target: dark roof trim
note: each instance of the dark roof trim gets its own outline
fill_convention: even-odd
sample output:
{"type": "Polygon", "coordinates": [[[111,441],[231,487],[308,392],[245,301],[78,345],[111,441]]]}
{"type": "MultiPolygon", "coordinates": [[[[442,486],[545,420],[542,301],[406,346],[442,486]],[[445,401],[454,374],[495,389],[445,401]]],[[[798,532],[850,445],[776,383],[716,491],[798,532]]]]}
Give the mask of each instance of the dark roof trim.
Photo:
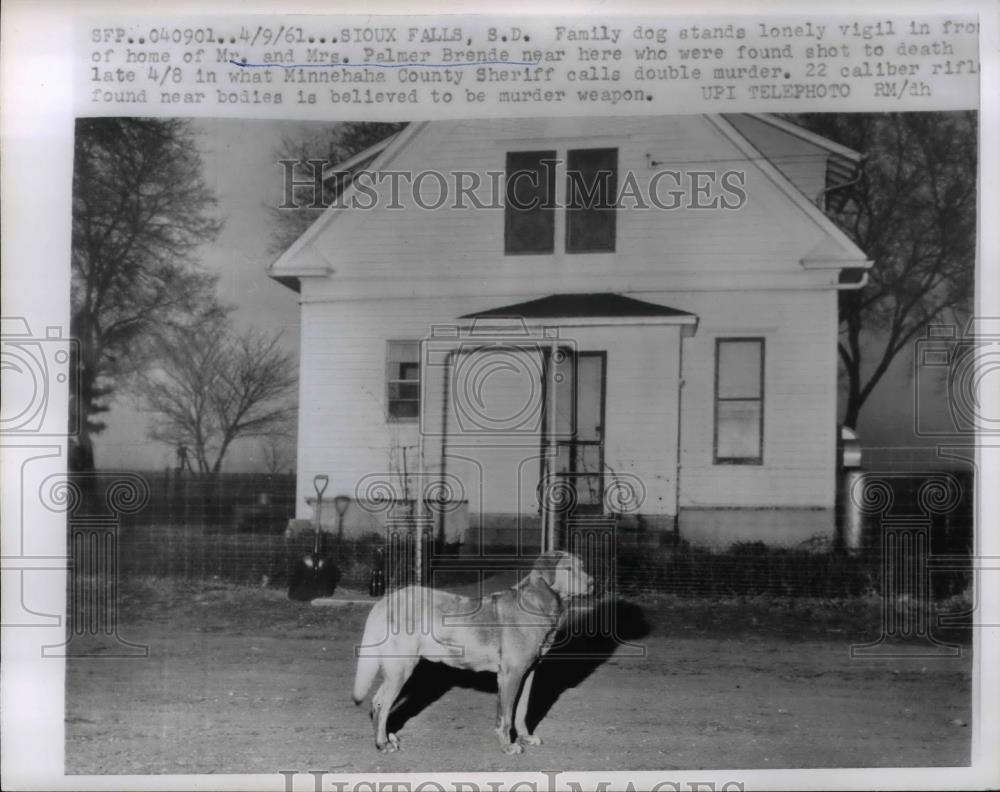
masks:
{"type": "Polygon", "coordinates": [[[495,318],[583,318],[618,317],[695,317],[691,313],[613,293],[582,293],[578,294],[556,294],[529,301],[464,315],[460,319],[495,318]]]}
{"type": "Polygon", "coordinates": [[[277,276],[269,274],[269,277],[280,284],[297,293],[301,292],[300,278],[292,276],[277,276]]]}

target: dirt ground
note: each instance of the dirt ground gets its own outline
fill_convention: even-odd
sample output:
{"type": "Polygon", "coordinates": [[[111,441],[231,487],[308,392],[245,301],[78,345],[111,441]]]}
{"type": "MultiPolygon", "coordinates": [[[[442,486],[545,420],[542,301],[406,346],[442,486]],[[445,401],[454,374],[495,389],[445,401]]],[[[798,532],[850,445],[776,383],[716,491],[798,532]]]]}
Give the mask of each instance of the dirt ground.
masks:
{"type": "Polygon", "coordinates": [[[323,608],[289,601],[282,590],[144,579],[122,585],[119,636],[149,646],[149,658],[113,658],[96,646],[91,655],[67,660],[66,773],[275,773],[280,770],[326,769],[335,772],[582,770],[916,766],[961,766],[970,763],[970,650],[967,634],[941,635],[962,644],[961,658],[850,659],[849,644],[874,640],[879,634],[878,604],[753,601],[696,602],[662,598],[616,603],[621,642],[587,638],[582,660],[579,641],[547,657],[536,678],[531,714],[543,743],[515,757],[501,753],[494,737],[495,682],[486,675],[463,674],[432,664],[422,665],[409,688],[410,699],[393,718],[403,746],[399,753],[383,755],[375,751],[366,704],[356,708],[349,698],[355,667],[353,650],[360,637],[368,605],[323,608]]]}

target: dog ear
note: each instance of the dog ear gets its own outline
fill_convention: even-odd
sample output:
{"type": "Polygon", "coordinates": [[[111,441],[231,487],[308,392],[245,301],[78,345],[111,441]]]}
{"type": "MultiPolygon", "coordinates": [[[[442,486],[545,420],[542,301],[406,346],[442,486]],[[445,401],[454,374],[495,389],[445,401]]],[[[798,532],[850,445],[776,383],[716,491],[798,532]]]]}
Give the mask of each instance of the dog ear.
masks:
{"type": "Polygon", "coordinates": [[[538,580],[542,580],[550,589],[555,583],[555,577],[561,556],[554,552],[541,554],[536,560],[531,573],[531,578],[538,580]]]}
{"type": "Polygon", "coordinates": [[[535,614],[544,614],[550,610],[552,605],[553,600],[558,603],[560,600],[559,595],[542,579],[545,584],[544,588],[536,586],[530,587],[522,591],[521,595],[520,604],[528,613],[535,614]]]}

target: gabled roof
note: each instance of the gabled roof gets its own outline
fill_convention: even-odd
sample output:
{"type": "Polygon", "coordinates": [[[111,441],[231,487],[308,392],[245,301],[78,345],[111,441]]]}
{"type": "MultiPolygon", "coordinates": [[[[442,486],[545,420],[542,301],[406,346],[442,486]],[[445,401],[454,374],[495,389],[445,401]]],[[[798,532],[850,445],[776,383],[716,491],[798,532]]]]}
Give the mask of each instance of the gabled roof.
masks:
{"type": "MultiPolygon", "coordinates": [[[[745,136],[728,119],[733,116],[709,115],[703,116],[730,144],[771,182],[811,221],[827,235],[822,250],[804,257],[800,263],[807,268],[814,266],[849,268],[853,267],[866,268],[872,264],[840,228],[799,189],[745,136]]],[[[315,243],[332,224],[348,224],[358,217],[357,212],[346,212],[337,206],[331,206],[306,230],[304,234],[271,264],[268,275],[297,292],[300,277],[326,277],[334,273],[334,258],[331,251],[315,243]]],[[[378,172],[397,160],[434,122],[409,123],[402,131],[369,149],[341,167],[349,171],[362,167],[378,172]]],[[[819,146],[844,163],[850,163],[856,153],[779,119],[753,115],[769,124],[780,125],[783,130],[819,146]]],[[[342,187],[345,199],[356,189],[349,176],[342,187]]],[[[652,315],[631,314],[647,317],[647,323],[653,321],[652,315]]],[[[670,314],[659,313],[661,320],[670,314]]],[[[604,316],[616,316],[605,312],[604,316]]]]}
{"type": "MultiPolygon", "coordinates": [[[[401,130],[376,143],[348,160],[324,170],[322,178],[325,184],[332,179],[339,181],[336,191],[338,198],[353,189],[353,176],[362,169],[377,171],[384,169],[418,132],[426,126],[427,122],[409,123],[401,130]]],[[[320,216],[296,241],[270,264],[267,271],[271,278],[296,292],[300,291],[299,278],[305,275],[323,276],[331,273],[333,269],[325,258],[314,255],[305,256],[310,262],[304,267],[300,265],[288,268],[288,263],[294,261],[323,229],[343,213],[334,206],[330,206],[320,216]]]]}
{"type": "Polygon", "coordinates": [[[325,181],[336,175],[344,175],[351,176],[368,165],[386,148],[396,139],[400,132],[395,132],[349,158],[324,169],[322,177],[325,181]]]}
{"type": "Polygon", "coordinates": [[[810,131],[796,124],[769,113],[755,113],[750,115],[763,122],[812,144],[828,150],[832,154],[850,160],[856,163],[861,161],[861,154],[856,151],[810,131]]]}
{"type": "MultiPolygon", "coordinates": [[[[799,190],[777,166],[761,153],[751,141],[739,131],[725,115],[706,115],[707,120],[721,132],[750,160],[755,161],[759,170],[790,198],[808,218],[824,231],[840,253],[836,255],[823,255],[822,260],[828,262],[836,259],[840,268],[855,267],[866,269],[871,267],[872,263],[847,235],[828,215],[799,190]]],[[[812,257],[807,255],[801,262],[807,268],[812,257]]],[[[842,148],[837,144],[828,141],[829,145],[842,148]]],[[[813,135],[805,130],[801,130],[804,134],[813,135]]]]}
{"type": "Polygon", "coordinates": [[[556,294],[529,301],[464,315],[460,319],[495,318],[522,318],[527,319],[550,318],[655,317],[689,317],[693,320],[697,317],[691,313],[613,293],[581,293],[577,294],[556,294]]]}
{"type": "Polygon", "coordinates": [[[847,192],[837,189],[856,179],[863,159],[859,152],[815,133],[781,117],[765,113],[723,114],[724,118],[766,156],[779,171],[806,193],[807,197],[819,206],[829,209],[840,209],[847,198],[847,192]],[[796,172],[811,156],[803,154],[784,156],[768,143],[766,133],[769,129],[771,133],[778,132],[787,140],[792,139],[813,150],[824,160],[824,181],[821,189],[813,185],[812,189],[805,187],[796,172]]]}
{"type": "MultiPolygon", "coordinates": [[[[397,131],[350,158],[324,169],[321,177],[324,188],[324,195],[336,200],[348,189],[359,172],[370,167],[384,150],[401,134],[397,131]]],[[[286,255],[284,253],[267,268],[271,278],[297,293],[301,291],[299,276],[288,276],[277,274],[275,270],[275,263],[286,255]]]]}

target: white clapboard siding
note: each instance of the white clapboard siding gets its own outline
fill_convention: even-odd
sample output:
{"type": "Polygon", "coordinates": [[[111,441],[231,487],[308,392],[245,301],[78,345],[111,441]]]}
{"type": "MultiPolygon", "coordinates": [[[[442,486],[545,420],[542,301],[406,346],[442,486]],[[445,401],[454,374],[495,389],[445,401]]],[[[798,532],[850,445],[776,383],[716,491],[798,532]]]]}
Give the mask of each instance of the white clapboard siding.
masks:
{"type": "MultiPolygon", "coordinates": [[[[676,170],[680,172],[737,170],[745,173],[748,202],[738,211],[695,209],[620,209],[615,253],[565,254],[563,212],[556,212],[555,252],[551,255],[505,255],[503,248],[504,213],[502,209],[423,209],[416,206],[408,189],[399,194],[403,209],[343,210],[315,236],[311,243],[336,272],[325,284],[326,293],[343,297],[359,293],[366,283],[371,294],[428,284],[431,289],[474,287],[498,294],[522,292],[535,280],[540,289],[570,284],[577,290],[635,290],[655,287],[666,275],[723,273],[771,273],[802,277],[801,259],[825,236],[753,162],[749,162],[705,117],[617,120],[583,119],[545,123],[536,121],[442,122],[425,127],[389,165],[389,169],[413,172],[434,169],[449,178],[456,171],[476,172],[486,181],[488,171],[503,171],[508,150],[554,150],[562,158],[568,149],[607,146],[618,147],[620,181],[631,171],[644,191],[657,170],[676,170]],[[440,279],[461,279],[443,287],[440,279]]],[[[428,201],[437,194],[436,181],[426,181],[428,201]]],[[[660,190],[673,189],[673,180],[664,178],[660,190]]],[[[479,193],[486,202],[490,191],[486,183],[479,193]]],[[[383,187],[383,204],[388,204],[388,182],[383,187]]]]}
{"type": "MultiPolygon", "coordinates": [[[[299,444],[300,504],[310,492],[312,477],[319,472],[330,476],[332,492],[362,497],[373,487],[386,486],[402,496],[401,449],[406,446],[411,490],[418,488],[417,466],[421,429],[417,422],[388,421],[386,415],[386,341],[427,338],[433,326],[463,314],[491,307],[494,301],[482,298],[476,301],[443,299],[304,303],[302,313],[301,404],[299,444]]],[[[675,514],[678,350],[678,327],[571,328],[560,328],[560,344],[584,351],[606,351],[605,460],[608,470],[638,478],[642,482],[646,509],[656,514],[675,514]]],[[[444,442],[447,472],[460,476],[471,509],[492,513],[536,513],[538,506],[535,490],[540,466],[540,433],[530,430],[503,437],[464,435],[456,424],[452,405],[447,439],[442,440],[440,419],[442,383],[440,372],[429,373],[425,367],[428,414],[423,429],[426,484],[431,484],[440,463],[444,442]]]]}
{"type": "Polygon", "coordinates": [[[684,342],[684,371],[680,507],[771,506],[833,506],[836,423],[836,338],[831,329],[836,327],[836,292],[800,291],[795,292],[721,292],[692,295],[690,300],[675,300],[681,308],[697,313],[702,318],[697,335],[684,342]],[[764,460],[762,465],[713,465],[713,436],[716,338],[762,336],[765,340],[764,411],[764,460]]]}
{"type": "MultiPolygon", "coordinates": [[[[450,430],[441,441],[442,383],[425,370],[428,414],[423,436],[416,422],[390,422],[386,416],[386,353],[388,340],[417,340],[467,314],[561,292],[614,292],[696,314],[697,333],[682,340],[680,327],[560,327],[560,338],[582,350],[606,352],[605,461],[609,469],[642,482],[644,514],[671,517],[685,510],[742,508],[831,509],[834,501],[836,416],[837,269],[807,269],[803,258],[863,258],[789,195],[797,189],[810,192],[823,178],[819,161],[803,158],[786,179],[737,148],[720,124],[699,115],[667,118],[452,121],[422,125],[385,166],[392,170],[473,171],[485,178],[480,197],[488,201],[488,171],[503,171],[507,150],[553,150],[563,159],[570,148],[618,147],[620,183],[630,171],[644,189],[657,170],[742,171],[749,200],[737,211],[694,209],[618,210],[615,253],[574,255],[564,253],[565,213],[557,210],[554,254],[509,256],[503,253],[503,209],[420,209],[404,189],[400,209],[379,208],[327,212],[294,253],[280,260],[273,273],[294,275],[297,261],[311,272],[301,279],[302,323],[299,452],[299,514],[308,516],[304,501],[316,472],[331,476],[331,492],[363,498],[375,487],[402,495],[402,449],[407,448],[407,493],[413,498],[428,481],[419,482],[417,449],[422,445],[428,480],[444,469],[458,479],[456,496],[469,501],[470,514],[536,513],[541,441],[537,433],[491,450],[488,437],[463,442],[450,430]],[[766,339],[764,462],[760,465],[713,465],[715,339],[747,336],[766,339]],[[317,261],[329,266],[328,275],[317,275],[317,261]]],[[[787,143],[791,153],[818,152],[816,145],[787,143]]],[[[765,140],[776,157],[783,134],[765,140]]]]}

